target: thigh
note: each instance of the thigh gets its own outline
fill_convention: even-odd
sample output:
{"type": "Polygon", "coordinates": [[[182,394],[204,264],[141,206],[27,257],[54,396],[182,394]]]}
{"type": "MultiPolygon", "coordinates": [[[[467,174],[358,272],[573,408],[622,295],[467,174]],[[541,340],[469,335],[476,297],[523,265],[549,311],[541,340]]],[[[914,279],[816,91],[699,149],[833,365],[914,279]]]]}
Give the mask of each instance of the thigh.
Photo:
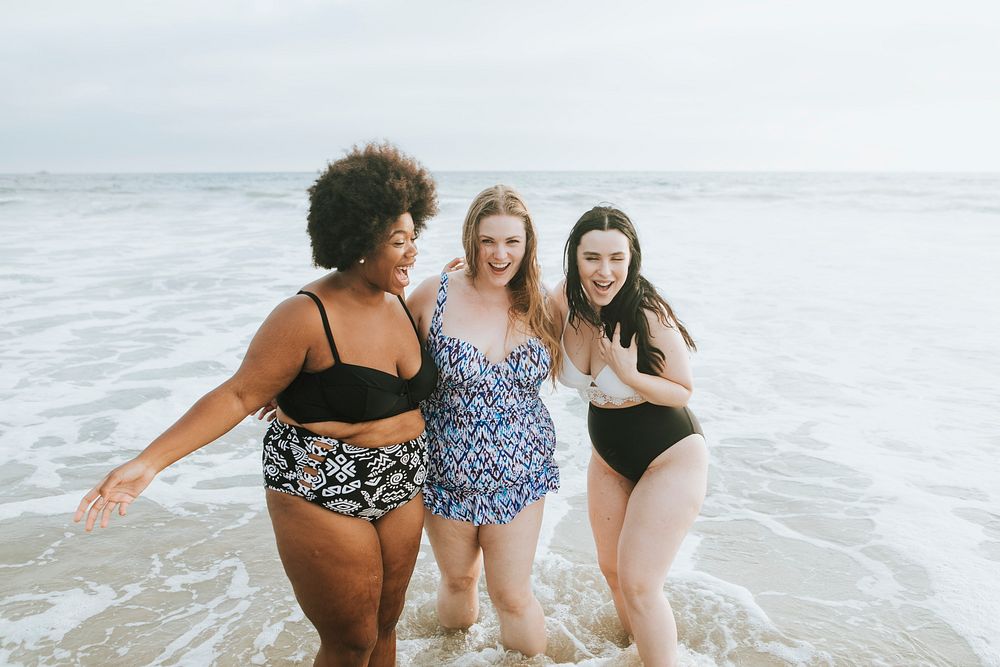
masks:
{"type": "Polygon", "coordinates": [[[619,571],[663,581],[683,540],[697,516],[705,496],[707,480],[707,452],[703,436],[693,434],[681,440],[655,459],[635,486],[629,498],[619,542],[619,571]]]}
{"type": "Polygon", "coordinates": [[[470,523],[446,518],[434,514],[429,510],[425,510],[425,528],[441,574],[447,580],[452,580],[469,577],[478,580],[481,564],[481,552],[479,540],[479,527],[470,523]]]}
{"type": "Polygon", "coordinates": [[[418,555],[424,518],[424,511],[422,498],[419,493],[414,499],[388,513],[373,523],[378,537],[384,577],[379,608],[379,619],[384,622],[394,622],[401,613],[407,587],[418,555]]]}
{"type": "Polygon", "coordinates": [[[301,608],[322,636],[334,636],[341,631],[363,625],[375,629],[382,584],[382,561],[376,529],[367,521],[330,511],[301,498],[268,489],[267,503],[281,560],[301,608]]]}
{"type": "Polygon", "coordinates": [[[544,509],[544,497],[524,508],[508,524],[484,525],[480,527],[480,542],[483,552],[487,587],[491,595],[499,594],[506,589],[523,591],[530,590],[530,579],[536,551],[544,509]]]}
{"type": "Polygon", "coordinates": [[[616,570],[618,545],[630,494],[634,485],[631,481],[612,469],[600,456],[597,452],[593,451],[588,469],[587,496],[589,518],[597,552],[599,564],[606,574],[616,570]]]}

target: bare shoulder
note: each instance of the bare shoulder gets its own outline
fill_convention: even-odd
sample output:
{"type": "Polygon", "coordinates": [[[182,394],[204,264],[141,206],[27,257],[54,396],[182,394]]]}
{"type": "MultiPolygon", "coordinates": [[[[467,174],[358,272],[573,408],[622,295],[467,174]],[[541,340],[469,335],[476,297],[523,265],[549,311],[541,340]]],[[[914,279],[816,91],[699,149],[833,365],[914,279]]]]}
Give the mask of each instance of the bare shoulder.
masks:
{"type": "Polygon", "coordinates": [[[301,365],[301,361],[309,347],[313,335],[320,327],[320,311],[308,295],[298,294],[282,300],[267,316],[253,337],[248,350],[245,365],[271,368],[279,365],[290,359],[289,363],[301,365]]]}
{"type": "Polygon", "coordinates": [[[297,327],[314,318],[319,317],[319,311],[317,306],[310,297],[305,294],[297,294],[282,300],[271,312],[265,320],[265,325],[270,323],[281,326],[297,327]]]}
{"type": "Polygon", "coordinates": [[[300,356],[310,347],[315,333],[322,330],[321,315],[317,306],[310,297],[300,294],[286,298],[273,308],[258,328],[250,347],[251,352],[262,349],[273,355],[289,354],[295,356],[300,356]]]}
{"type": "Polygon", "coordinates": [[[448,299],[449,307],[462,307],[455,304],[467,301],[476,298],[475,291],[472,280],[466,273],[464,269],[446,272],[448,299]]]}
{"type": "Polygon", "coordinates": [[[433,304],[441,281],[440,276],[434,275],[423,280],[406,298],[407,305],[412,310],[419,310],[428,306],[428,304],[433,304]]]}
{"type": "Polygon", "coordinates": [[[562,278],[554,287],[553,289],[549,291],[550,296],[564,304],[567,302],[567,297],[566,292],[567,282],[565,278],[562,278]]]}
{"type": "Polygon", "coordinates": [[[550,290],[546,290],[546,294],[549,300],[561,315],[565,316],[568,309],[568,301],[566,293],[566,279],[564,278],[558,282],[554,288],[550,290]]]}
{"type": "Polygon", "coordinates": [[[687,347],[684,339],[680,332],[664,311],[660,309],[653,310],[649,309],[643,309],[643,313],[647,321],[651,339],[656,340],[658,344],[680,345],[682,347],[687,347]]]}
{"type": "Polygon", "coordinates": [[[455,285],[467,286],[470,282],[465,270],[466,269],[457,269],[446,273],[450,285],[448,286],[455,285]]]}

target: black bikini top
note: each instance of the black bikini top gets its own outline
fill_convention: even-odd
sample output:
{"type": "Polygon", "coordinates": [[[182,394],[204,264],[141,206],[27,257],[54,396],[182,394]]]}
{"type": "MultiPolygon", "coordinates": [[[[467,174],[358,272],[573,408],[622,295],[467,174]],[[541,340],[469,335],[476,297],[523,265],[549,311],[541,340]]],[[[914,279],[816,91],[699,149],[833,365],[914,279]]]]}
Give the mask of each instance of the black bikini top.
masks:
{"type": "MultiPolygon", "coordinates": [[[[431,394],[437,382],[437,369],[428,351],[421,345],[421,366],[413,377],[405,379],[377,369],[342,362],[338,353],[324,306],[316,295],[307,291],[300,291],[315,302],[320,312],[324,329],[335,361],[334,365],[313,373],[302,371],[277,397],[278,407],[300,424],[328,421],[354,423],[370,421],[391,417],[417,408],[419,403],[431,394]]],[[[416,325],[401,296],[400,301],[416,331],[416,325]]]]}

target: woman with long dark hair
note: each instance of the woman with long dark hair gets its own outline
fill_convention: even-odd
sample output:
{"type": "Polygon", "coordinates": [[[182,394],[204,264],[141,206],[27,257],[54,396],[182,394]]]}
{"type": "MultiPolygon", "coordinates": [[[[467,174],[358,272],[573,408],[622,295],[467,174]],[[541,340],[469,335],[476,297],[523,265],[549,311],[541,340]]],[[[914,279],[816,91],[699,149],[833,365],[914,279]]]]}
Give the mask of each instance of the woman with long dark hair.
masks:
{"type": "Polygon", "coordinates": [[[668,303],[641,273],[641,251],[635,227],[622,210],[600,205],[585,213],[575,224],[565,246],[566,277],[553,299],[565,324],[562,339],[563,356],[559,381],[578,390],[589,403],[588,429],[593,447],[588,474],[588,507],[601,570],[609,584],[623,628],[634,637],[642,661],[649,666],[674,665],[677,659],[677,628],[663,589],[668,570],[683,540],[699,512],[706,491],[707,451],[700,425],[687,406],[693,388],[688,354],[696,345],[668,303]]]}

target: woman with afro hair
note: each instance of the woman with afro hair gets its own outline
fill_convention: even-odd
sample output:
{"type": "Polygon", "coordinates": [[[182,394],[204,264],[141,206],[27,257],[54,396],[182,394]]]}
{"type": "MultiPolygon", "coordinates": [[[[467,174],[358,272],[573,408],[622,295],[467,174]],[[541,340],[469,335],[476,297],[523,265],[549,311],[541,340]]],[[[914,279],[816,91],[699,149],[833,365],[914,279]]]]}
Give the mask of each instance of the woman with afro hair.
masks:
{"type": "Polygon", "coordinates": [[[133,459],[113,470],[81,500],[74,520],[106,527],[114,510],[124,516],[127,507],[165,467],[222,436],[253,411],[277,395],[278,411],[264,438],[263,463],[267,502],[280,557],[302,610],[319,632],[321,642],[314,665],[394,665],[396,645],[395,628],[418,551],[424,514],[421,490],[426,474],[427,450],[419,402],[433,391],[438,377],[434,363],[419,341],[402,297],[417,251],[414,239],[437,209],[434,181],[421,165],[389,144],[368,144],[329,165],[311,188],[308,227],[315,264],[332,270],[277,306],[255,334],[240,369],[228,380],[201,398],[175,423],[133,459]]]}

